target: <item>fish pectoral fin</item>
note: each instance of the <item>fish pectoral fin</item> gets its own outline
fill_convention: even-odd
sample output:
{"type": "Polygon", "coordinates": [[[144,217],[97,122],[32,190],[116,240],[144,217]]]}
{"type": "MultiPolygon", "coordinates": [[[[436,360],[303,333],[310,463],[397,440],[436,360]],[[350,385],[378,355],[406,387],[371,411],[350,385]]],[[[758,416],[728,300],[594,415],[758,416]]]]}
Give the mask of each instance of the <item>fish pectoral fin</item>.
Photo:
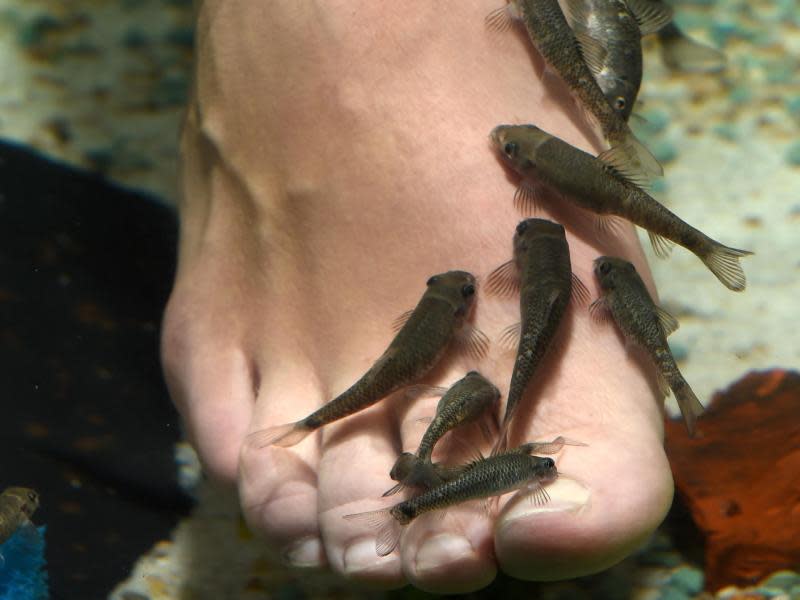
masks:
{"type": "Polygon", "coordinates": [[[625,223],[625,219],[611,215],[597,215],[594,222],[595,230],[600,241],[611,238],[621,237],[624,231],[625,223]]]}
{"type": "Polygon", "coordinates": [[[413,309],[409,309],[411,310],[406,311],[393,320],[392,325],[392,329],[394,333],[399,332],[402,328],[408,321],[413,313],[413,309]]]}
{"type": "Polygon", "coordinates": [[[421,417],[417,419],[413,422],[423,424],[429,424],[433,421],[433,417],[427,416],[429,417],[421,417]]]}
{"type": "Polygon", "coordinates": [[[382,494],[382,497],[387,497],[395,494],[399,492],[405,488],[405,484],[402,482],[400,482],[395,485],[387,490],[382,494]]]}
{"type": "Polygon", "coordinates": [[[673,10],[671,6],[661,1],[645,0],[626,0],[627,6],[638,22],[641,35],[645,36],[656,32],[673,20],[673,10]]]}
{"type": "Polygon", "coordinates": [[[577,275],[573,272],[571,275],[572,282],[571,295],[571,300],[575,305],[577,307],[584,307],[588,305],[591,298],[590,292],[587,287],[577,275]]]}
{"type": "Polygon", "coordinates": [[[494,440],[494,436],[492,431],[486,418],[482,418],[476,422],[479,429],[484,439],[488,444],[492,444],[494,440]]]}
{"type": "Polygon", "coordinates": [[[479,360],[483,359],[488,352],[490,345],[489,338],[479,329],[466,323],[456,334],[454,340],[459,351],[466,353],[474,359],[479,360]]]}
{"type": "Polygon", "coordinates": [[[429,397],[442,397],[448,389],[444,387],[424,384],[415,384],[404,388],[403,395],[404,399],[408,401],[413,401],[420,398],[429,397]]]}
{"type": "Polygon", "coordinates": [[[654,252],[658,258],[664,259],[669,257],[674,246],[674,243],[659,235],[651,231],[648,231],[648,235],[654,252]]]}
{"type": "Polygon", "coordinates": [[[496,296],[511,296],[519,293],[520,287],[520,279],[519,270],[514,260],[510,260],[493,270],[488,276],[486,280],[486,287],[488,294],[496,296]]]}
{"type": "Polygon", "coordinates": [[[513,3],[509,3],[491,11],[484,19],[485,27],[492,32],[501,33],[508,31],[519,17],[514,9],[513,3]]]}
{"type": "Polygon", "coordinates": [[[541,185],[524,179],[517,188],[514,195],[513,200],[514,207],[525,216],[534,216],[541,211],[541,201],[544,191],[541,185]]]}
{"type": "Polygon", "coordinates": [[[636,137],[632,131],[628,130],[623,141],[600,153],[597,158],[604,163],[609,172],[645,190],[649,189],[653,181],[657,178],[663,176],[663,168],[649,151],[636,137]]]}
{"type": "Polygon", "coordinates": [[[607,58],[607,51],[600,41],[595,38],[586,30],[577,27],[574,31],[580,52],[587,66],[592,74],[596,78],[604,69],[604,64],[607,58]]]}
{"type": "Polygon", "coordinates": [[[521,490],[522,494],[527,496],[529,502],[537,506],[542,506],[546,504],[550,501],[549,495],[540,481],[534,480],[524,485],[521,490]]]}
{"type": "Polygon", "coordinates": [[[605,296],[600,296],[590,304],[589,308],[590,318],[597,323],[605,323],[611,319],[611,314],[606,301],[605,296]]]}
{"type": "Polygon", "coordinates": [[[508,352],[516,351],[519,346],[522,326],[521,322],[517,322],[503,329],[497,343],[502,349],[508,352]]]}
{"type": "Polygon", "coordinates": [[[678,329],[680,325],[677,319],[667,311],[659,306],[656,306],[656,313],[659,324],[663,332],[665,337],[668,337],[678,329]]]}
{"type": "Polygon", "coordinates": [[[657,384],[659,391],[663,398],[668,398],[671,393],[671,389],[664,375],[660,371],[657,374],[657,384]]]}

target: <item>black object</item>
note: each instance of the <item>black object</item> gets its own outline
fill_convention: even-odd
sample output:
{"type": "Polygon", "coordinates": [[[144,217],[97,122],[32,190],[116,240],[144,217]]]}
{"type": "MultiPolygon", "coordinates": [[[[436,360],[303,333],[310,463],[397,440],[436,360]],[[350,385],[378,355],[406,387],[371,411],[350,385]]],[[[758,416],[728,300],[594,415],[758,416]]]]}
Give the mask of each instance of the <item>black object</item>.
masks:
{"type": "Polygon", "coordinates": [[[114,186],[91,174],[51,162],[26,148],[0,141],[0,486],[25,485],[41,492],[41,506],[33,522],[47,525],[47,554],[52,598],[89,600],[106,597],[114,585],[126,577],[137,557],[166,535],[191,504],[177,484],[173,446],[180,436],[177,416],[167,396],[158,361],[158,326],[174,273],[177,227],[174,211],[143,195],[114,186]]]}

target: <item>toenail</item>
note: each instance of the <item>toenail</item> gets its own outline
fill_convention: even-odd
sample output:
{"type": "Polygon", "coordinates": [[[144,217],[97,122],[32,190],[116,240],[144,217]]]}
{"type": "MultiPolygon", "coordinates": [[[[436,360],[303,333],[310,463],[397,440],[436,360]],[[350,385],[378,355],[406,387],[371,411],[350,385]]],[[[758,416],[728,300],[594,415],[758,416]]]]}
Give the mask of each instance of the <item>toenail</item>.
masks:
{"type": "Polygon", "coordinates": [[[367,571],[377,567],[381,567],[386,564],[390,556],[384,557],[378,556],[376,549],[376,543],[374,539],[365,539],[356,542],[348,547],[345,552],[343,558],[343,566],[345,574],[352,575],[367,571]]]}
{"type": "Polygon", "coordinates": [[[417,573],[421,575],[434,570],[444,565],[455,563],[474,554],[473,547],[465,537],[448,534],[440,534],[427,539],[417,553],[415,565],[417,573]]]}
{"type": "Polygon", "coordinates": [[[590,498],[590,491],[586,486],[572,479],[559,479],[545,488],[550,500],[540,505],[535,504],[527,498],[519,498],[515,500],[513,505],[500,521],[499,526],[504,527],[519,519],[541,514],[561,512],[580,512],[588,505],[590,498]]]}
{"type": "Polygon", "coordinates": [[[294,567],[307,568],[319,568],[325,564],[325,554],[320,539],[316,537],[311,537],[302,539],[296,541],[287,547],[283,554],[285,561],[294,567]]]}

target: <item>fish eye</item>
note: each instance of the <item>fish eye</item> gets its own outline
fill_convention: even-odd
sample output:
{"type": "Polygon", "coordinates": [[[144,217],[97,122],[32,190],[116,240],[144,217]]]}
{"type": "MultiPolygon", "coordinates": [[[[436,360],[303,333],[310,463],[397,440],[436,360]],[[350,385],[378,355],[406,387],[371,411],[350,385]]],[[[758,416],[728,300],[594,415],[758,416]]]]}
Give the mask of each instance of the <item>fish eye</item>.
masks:
{"type": "Polygon", "coordinates": [[[527,229],[529,225],[529,223],[526,219],[526,221],[522,221],[518,224],[516,228],[516,232],[518,235],[522,235],[527,229]]]}
{"type": "Polygon", "coordinates": [[[432,276],[427,280],[426,285],[427,286],[429,286],[439,281],[439,276],[435,276],[437,275],[433,276],[432,276]]]}
{"type": "Polygon", "coordinates": [[[462,287],[462,288],[461,292],[464,298],[465,297],[466,298],[471,296],[474,295],[475,291],[475,286],[472,284],[467,284],[462,287]]]}
{"type": "Polygon", "coordinates": [[[543,459],[542,464],[546,469],[551,469],[555,467],[555,463],[554,460],[548,457],[543,459]]]}
{"type": "Polygon", "coordinates": [[[606,275],[610,272],[612,267],[611,266],[610,262],[603,262],[599,265],[598,269],[601,275],[606,275]]]}
{"type": "Polygon", "coordinates": [[[503,150],[506,155],[510,157],[516,156],[517,150],[517,144],[514,142],[507,142],[504,146],[503,150]]]}
{"type": "Polygon", "coordinates": [[[625,97],[618,96],[615,100],[615,104],[616,108],[621,110],[625,108],[627,104],[625,99],[623,98],[625,97]]]}
{"type": "Polygon", "coordinates": [[[28,493],[28,500],[32,501],[30,502],[34,502],[36,501],[38,497],[36,493],[36,492],[31,491],[29,492],[28,493]]]}

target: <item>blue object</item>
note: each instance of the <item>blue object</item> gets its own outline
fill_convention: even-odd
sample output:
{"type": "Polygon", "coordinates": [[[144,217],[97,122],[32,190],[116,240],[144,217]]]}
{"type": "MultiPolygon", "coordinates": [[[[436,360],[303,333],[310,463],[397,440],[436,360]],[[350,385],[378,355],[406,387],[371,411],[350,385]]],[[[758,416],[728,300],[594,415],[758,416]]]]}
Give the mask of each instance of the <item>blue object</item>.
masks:
{"type": "Polygon", "coordinates": [[[45,542],[44,538],[45,526],[37,528],[30,524],[21,527],[0,548],[0,595],[0,600],[47,600],[49,596],[44,554],[45,542]]]}

